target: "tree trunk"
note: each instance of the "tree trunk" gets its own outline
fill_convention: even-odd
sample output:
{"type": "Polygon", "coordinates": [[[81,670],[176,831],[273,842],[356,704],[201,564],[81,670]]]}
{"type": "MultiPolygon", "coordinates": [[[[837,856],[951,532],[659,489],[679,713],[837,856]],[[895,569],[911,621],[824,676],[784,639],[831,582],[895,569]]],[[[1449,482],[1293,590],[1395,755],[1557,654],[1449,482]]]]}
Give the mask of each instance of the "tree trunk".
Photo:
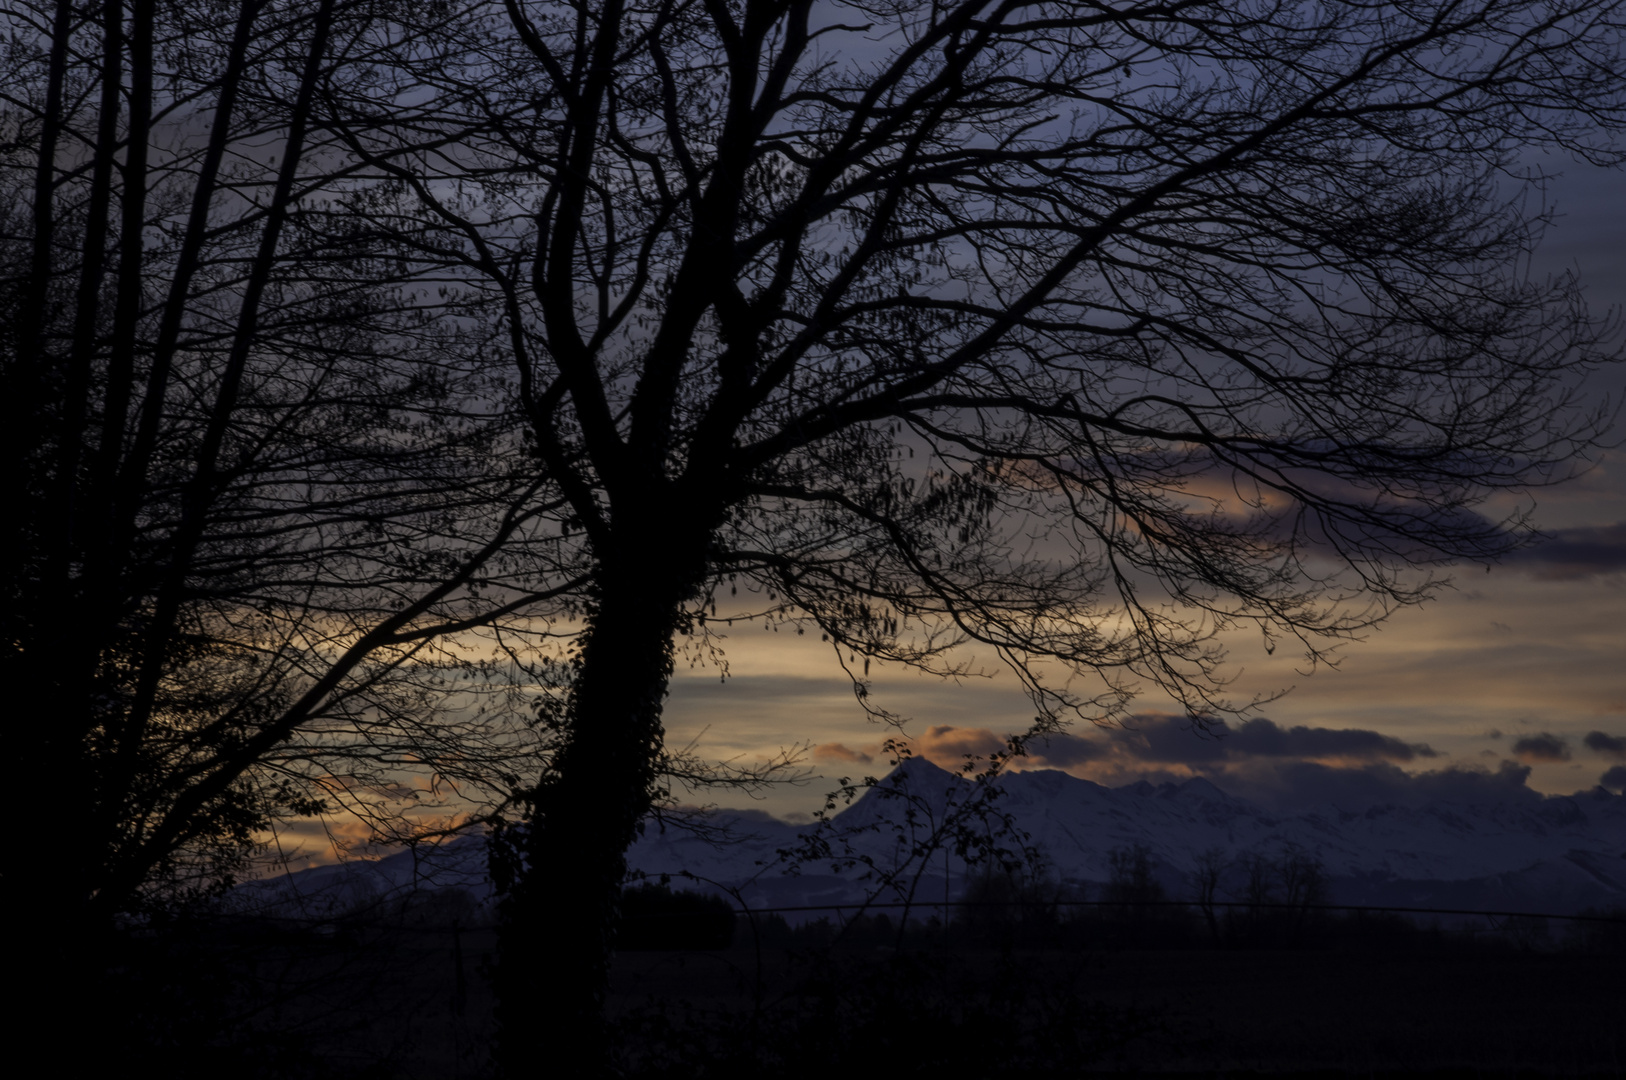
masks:
{"type": "Polygon", "coordinates": [[[609,1071],[603,1012],[628,848],[650,806],[663,739],[662,706],[672,668],[672,638],[683,602],[704,563],[697,560],[662,558],[647,547],[601,563],[596,583],[596,603],[577,660],[563,746],[555,754],[551,771],[533,796],[531,821],[521,845],[526,866],[505,899],[497,971],[498,1021],[497,1064],[510,1079],[565,1070],[575,1077],[609,1071]]]}

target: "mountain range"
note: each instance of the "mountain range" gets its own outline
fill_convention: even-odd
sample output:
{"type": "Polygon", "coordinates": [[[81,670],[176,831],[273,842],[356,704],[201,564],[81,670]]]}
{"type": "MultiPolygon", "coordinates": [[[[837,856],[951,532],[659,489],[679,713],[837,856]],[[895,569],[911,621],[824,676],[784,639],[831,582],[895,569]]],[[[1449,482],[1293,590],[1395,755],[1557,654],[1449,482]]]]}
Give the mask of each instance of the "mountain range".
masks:
{"type": "MultiPolygon", "coordinates": [[[[1113,872],[1113,855],[1137,850],[1171,899],[1192,898],[1200,865],[1222,867],[1220,898],[1239,895],[1246,866],[1279,866],[1294,855],[1320,864],[1331,903],[1553,913],[1626,908],[1626,798],[1604,790],[1499,802],[1315,808],[1284,814],[1226,794],[1206,779],[1108,788],[1054,769],[1012,772],[982,785],[913,757],[816,824],[797,826],[751,810],[663,816],[651,820],[627,856],[632,871],[679,886],[721,893],[751,907],[810,908],[861,903],[868,896],[930,904],[963,895],[969,882],[999,863],[1083,899],[1097,899],[1113,872]]],[[[355,860],[248,883],[233,892],[233,906],[246,911],[321,918],[410,896],[457,896],[464,905],[490,908],[483,837],[472,835],[374,860],[355,860]]]]}

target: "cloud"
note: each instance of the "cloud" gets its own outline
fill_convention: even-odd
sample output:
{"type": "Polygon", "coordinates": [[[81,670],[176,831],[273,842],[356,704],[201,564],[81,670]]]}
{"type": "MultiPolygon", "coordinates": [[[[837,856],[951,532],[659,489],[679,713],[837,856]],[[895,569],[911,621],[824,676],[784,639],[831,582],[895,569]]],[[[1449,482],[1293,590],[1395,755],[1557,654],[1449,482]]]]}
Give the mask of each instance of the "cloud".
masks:
{"type": "Polygon", "coordinates": [[[1111,756],[1111,749],[1098,740],[1063,733],[1050,736],[1028,743],[1026,757],[1032,761],[1050,767],[1063,768],[1103,759],[1111,756]]]}
{"type": "Polygon", "coordinates": [[[1287,810],[1330,804],[1349,810],[1387,804],[1414,806],[1434,801],[1474,804],[1499,803],[1540,799],[1540,795],[1525,785],[1532,769],[1504,759],[1494,771],[1458,765],[1412,774],[1384,761],[1355,767],[1334,767],[1315,762],[1283,762],[1266,769],[1242,770],[1213,778],[1218,785],[1233,793],[1287,810]]]}
{"type": "Polygon", "coordinates": [[[1123,726],[1104,729],[1119,753],[1141,761],[1186,764],[1217,762],[1227,757],[1223,723],[1213,731],[1206,731],[1188,718],[1161,714],[1139,714],[1126,721],[1123,726]]]}
{"type": "Polygon", "coordinates": [[[1121,761],[1094,762],[1071,771],[1111,788],[1141,781],[1181,783],[1199,774],[1228,794],[1286,813],[1330,804],[1350,813],[1381,805],[1419,807],[1434,802],[1478,805],[1539,802],[1542,796],[1527,785],[1531,767],[1503,759],[1493,768],[1454,764],[1411,774],[1389,761],[1342,765],[1300,760],[1261,758],[1194,768],[1137,765],[1121,761]]]}
{"type": "Polygon", "coordinates": [[[987,728],[960,728],[949,725],[937,725],[927,729],[920,737],[911,741],[911,749],[941,766],[947,768],[958,768],[969,756],[983,758],[1008,748],[1005,740],[987,728]]]}
{"type": "Polygon", "coordinates": [[[1407,787],[1411,795],[1422,799],[1472,803],[1500,802],[1518,799],[1540,799],[1541,795],[1526,785],[1532,770],[1527,766],[1503,759],[1494,772],[1475,767],[1451,766],[1408,776],[1407,787]]]}
{"type": "MultiPolygon", "coordinates": [[[[1231,466],[1209,455],[1207,468],[1198,474],[1187,473],[1185,487],[1190,494],[1210,500],[1218,511],[1238,521],[1248,521],[1248,529],[1277,540],[1293,540],[1295,548],[1305,552],[1326,551],[1339,562],[1362,555],[1382,559],[1397,558],[1418,564],[1460,549],[1502,550],[1510,540],[1499,523],[1471,510],[1429,505],[1427,501],[1395,496],[1367,482],[1314,469],[1301,453],[1335,449],[1332,442],[1296,442],[1294,453],[1275,461],[1275,471],[1300,491],[1323,500],[1361,506],[1362,514],[1349,518],[1305,512],[1306,504],[1295,495],[1258,484],[1231,466]]],[[[1463,454],[1457,458],[1457,467],[1471,471],[1489,467],[1493,462],[1479,454],[1463,454]]],[[[1372,464],[1380,473],[1390,466],[1374,455],[1372,464]]],[[[1338,454],[1349,453],[1350,446],[1338,446],[1338,454]]]]}
{"type": "Polygon", "coordinates": [[[1591,731],[1584,738],[1583,743],[1590,750],[1600,755],[1626,761],[1626,737],[1615,736],[1599,731],[1591,731]]]}
{"type": "MultiPolygon", "coordinates": [[[[897,739],[898,743],[909,752],[950,771],[959,771],[966,764],[967,758],[986,759],[991,755],[1005,752],[1009,748],[1006,738],[987,728],[958,727],[945,724],[930,727],[916,737],[897,739]]],[[[870,764],[887,755],[880,742],[853,749],[839,743],[823,744],[814,748],[814,756],[833,762],[870,764]]]]}
{"type": "MultiPolygon", "coordinates": [[[[1283,758],[1329,760],[1345,762],[1410,762],[1417,759],[1438,757],[1437,752],[1424,743],[1410,743],[1367,729],[1336,729],[1299,725],[1287,729],[1266,718],[1253,718],[1233,728],[1220,724],[1212,731],[1204,731],[1187,718],[1158,714],[1140,714],[1121,727],[1105,729],[1117,752],[1139,761],[1192,766],[1257,758],[1283,758]]],[[[1098,757],[1102,754],[1063,745],[1060,756],[1050,747],[1041,748],[1040,755],[1054,763],[1064,765],[1098,757]]]]}
{"type": "Polygon", "coordinates": [[[1243,722],[1227,741],[1230,752],[1254,756],[1312,758],[1334,758],[1370,761],[1411,761],[1418,757],[1432,758],[1439,755],[1426,744],[1410,744],[1371,730],[1314,728],[1299,725],[1285,730],[1268,719],[1256,718],[1243,722]]]}
{"type": "Polygon", "coordinates": [[[1548,539],[1508,557],[1508,563],[1524,569],[1537,579],[1554,580],[1576,579],[1626,570],[1626,521],[1609,525],[1580,527],[1558,530],[1550,534],[1548,539]]]}
{"type": "Polygon", "coordinates": [[[838,763],[870,765],[874,760],[873,755],[858,750],[854,750],[838,742],[816,745],[812,752],[816,759],[838,763]]]}
{"type": "Polygon", "coordinates": [[[1626,765],[1618,765],[1610,768],[1600,778],[1599,785],[1609,790],[1626,793],[1626,770],[1626,765]]]}
{"type": "MultiPolygon", "coordinates": [[[[1031,741],[1019,766],[1070,769],[1087,766],[1116,775],[1150,775],[1146,769],[1162,767],[1171,776],[1188,776],[1198,770],[1223,770],[1258,761],[1313,760],[1327,764],[1406,763],[1440,756],[1425,743],[1411,743],[1367,729],[1338,729],[1304,726],[1283,727],[1266,718],[1254,718],[1231,728],[1221,723],[1206,728],[1182,716],[1149,713],[1133,716],[1121,726],[1104,727],[1084,734],[1060,733],[1031,741]]],[[[910,742],[913,751],[945,767],[958,767],[968,755],[983,757],[1006,748],[1005,739],[990,729],[937,725],[910,742]]]]}
{"type": "MultiPolygon", "coordinates": [[[[1538,801],[1543,797],[1527,785],[1531,766],[1503,759],[1490,768],[1456,763],[1411,773],[1400,766],[1442,756],[1426,744],[1408,742],[1370,730],[1280,725],[1263,717],[1205,733],[1185,717],[1141,713],[1123,726],[1058,734],[1030,742],[1015,768],[1058,768],[1111,787],[1142,781],[1179,783],[1200,775],[1230,794],[1284,811],[1331,804],[1352,812],[1376,805],[1420,806],[1434,801],[1474,804],[1538,801]]],[[[968,753],[982,756],[1003,748],[1005,741],[991,729],[938,725],[912,741],[914,751],[945,767],[956,768],[968,753]]],[[[1542,733],[1518,741],[1524,755],[1569,750],[1559,737],[1542,733]]]]}
{"type": "Polygon", "coordinates": [[[1563,738],[1547,732],[1520,738],[1513,744],[1512,752],[1519,760],[1527,762],[1557,762],[1569,760],[1571,755],[1567,741],[1563,738]]]}

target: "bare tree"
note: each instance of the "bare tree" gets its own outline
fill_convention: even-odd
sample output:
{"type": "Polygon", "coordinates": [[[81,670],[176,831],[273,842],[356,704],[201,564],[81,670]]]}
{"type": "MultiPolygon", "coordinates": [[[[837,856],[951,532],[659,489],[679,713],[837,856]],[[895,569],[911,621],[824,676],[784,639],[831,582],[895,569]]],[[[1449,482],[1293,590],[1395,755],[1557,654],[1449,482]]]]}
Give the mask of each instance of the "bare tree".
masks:
{"type": "Polygon", "coordinates": [[[1236,860],[1243,875],[1241,896],[1247,907],[1244,916],[1244,926],[1247,938],[1256,941],[1267,931],[1270,917],[1270,906],[1277,902],[1277,867],[1275,862],[1262,852],[1246,852],[1236,860]]]}
{"type": "Polygon", "coordinates": [[[280,819],[351,810],[382,831],[423,829],[454,786],[470,808],[490,807],[535,773],[540,740],[529,709],[512,707],[510,668],[548,629],[508,618],[575,586],[570,574],[545,575],[549,506],[504,407],[503,370],[478,361],[479,341],[421,305],[388,240],[368,231],[354,204],[380,198],[321,122],[318,91],[381,34],[405,32],[362,3],[256,0],[204,5],[138,0],[134,3],[7,3],[3,8],[6,78],[0,105],[0,187],[9,195],[0,236],[0,313],[9,557],[4,572],[5,682],[31,698],[11,747],[24,781],[21,804],[50,817],[56,836],[38,845],[24,902],[31,927],[66,950],[36,998],[44,1021],[72,1023],[74,996],[96,983],[97,936],[118,915],[229,883],[280,819]]]}
{"type": "Polygon", "coordinates": [[[1324,867],[1319,859],[1295,846],[1291,846],[1283,853],[1278,865],[1278,873],[1281,883],[1284,903],[1298,909],[1300,916],[1310,906],[1326,902],[1326,884],[1324,867]]]}
{"type": "MultiPolygon", "coordinates": [[[[505,1061],[520,1072],[566,1032],[579,1044],[599,1011],[625,849],[652,797],[674,641],[703,637],[742,582],[772,625],[821,633],[845,664],[876,659],[951,672],[951,645],[971,640],[995,651],[1026,681],[1043,731],[1074,717],[1109,719],[1145,684],[1173,693],[1199,718],[1227,711],[1217,633],[1247,625],[1316,659],[1438,583],[1420,568],[1496,557],[1521,541],[1523,523],[1474,513],[1486,492],[1561,480],[1607,419],[1578,407],[1572,376],[1612,355],[1571,279],[1531,283],[1518,271],[1543,222],[1528,151],[1552,148],[1607,162],[1622,103],[1618,5],[1607,0],[1356,3],[775,3],[509,2],[507,38],[487,29],[481,64],[504,75],[472,109],[509,120],[454,156],[404,153],[384,133],[357,133],[349,148],[417,195],[391,207],[404,233],[440,237],[422,256],[485,297],[502,328],[541,475],[570,509],[566,527],[592,574],[561,744],[532,799],[502,958],[505,1061]],[[570,986],[565,999],[543,1005],[543,983],[570,986]]],[[[392,98],[356,92],[353,114],[364,119],[392,98]]]]}
{"type": "Polygon", "coordinates": [[[1124,905],[1123,915],[1144,920],[1148,916],[1147,905],[1163,902],[1166,892],[1154,875],[1150,848],[1142,843],[1114,849],[1109,854],[1110,877],[1103,896],[1104,900],[1124,905]]]}
{"type": "Polygon", "coordinates": [[[1197,857],[1194,875],[1194,883],[1196,887],[1196,902],[1203,915],[1212,940],[1217,943],[1221,936],[1216,910],[1220,884],[1231,861],[1223,848],[1214,847],[1201,852],[1197,857]]]}
{"type": "Polygon", "coordinates": [[[1283,901],[1290,909],[1289,941],[1294,941],[1301,935],[1306,924],[1319,906],[1328,903],[1328,890],[1325,869],[1320,859],[1293,844],[1282,855],[1277,867],[1282,887],[1283,901]]]}
{"type": "MultiPolygon", "coordinates": [[[[515,833],[501,972],[506,1067],[523,1072],[565,1038],[594,1046],[627,844],[660,790],[662,703],[678,640],[702,643],[742,582],[755,619],[827,638],[871,711],[859,658],[954,672],[960,642],[994,649],[1025,682],[1043,732],[1074,718],[1109,720],[1146,684],[1171,692],[1200,720],[1228,711],[1218,633],[1248,626],[1315,659],[1436,587],[1427,567],[1496,557],[1521,541],[1523,523],[1474,513],[1486,492],[1562,480],[1607,420],[1578,407],[1573,376],[1613,355],[1572,279],[1533,284],[1518,272],[1543,222],[1529,151],[1552,148],[1607,162],[1623,106],[1618,4],[1607,0],[1350,3],[849,3],[628,0],[413,6],[369,23],[367,5],[329,1],[262,24],[256,2],[203,27],[145,0],[100,36],[73,5],[21,5],[33,96],[16,98],[32,217],[20,222],[7,388],[50,428],[9,426],[26,457],[31,553],[17,633],[30,657],[77,658],[44,681],[77,705],[38,752],[74,769],[103,731],[150,732],[157,687],[230,634],[178,632],[169,612],[281,610],[302,587],[354,581],[296,635],[300,688],[209,769],[159,768],[190,814],[320,715],[361,716],[338,706],[373,657],[404,671],[417,643],[551,596],[583,616],[542,782],[523,781],[530,827],[515,833]],[[283,447],[291,413],[246,407],[251,359],[361,357],[352,393],[296,379],[287,395],[337,447],[278,472],[255,447],[283,447]],[[187,162],[154,171],[138,132],[224,104],[239,72],[265,72],[266,121],[211,125],[187,162]],[[95,649],[77,647],[49,604],[63,582],[121,605],[95,649]],[[100,563],[51,532],[79,499],[122,529],[100,563]],[[465,440],[477,402],[522,422],[524,442],[465,440]],[[241,25],[277,27],[232,61],[195,62],[193,40],[231,57],[241,25]],[[314,147],[264,163],[239,147],[297,144],[306,101],[314,147]],[[262,171],[225,184],[209,148],[262,171]],[[395,435],[394,411],[424,419],[423,440],[395,435]],[[428,293],[437,318],[412,321],[404,297],[428,293]],[[167,202],[159,176],[201,196],[167,202]]],[[[147,821],[115,800],[90,816],[147,821]]]]}

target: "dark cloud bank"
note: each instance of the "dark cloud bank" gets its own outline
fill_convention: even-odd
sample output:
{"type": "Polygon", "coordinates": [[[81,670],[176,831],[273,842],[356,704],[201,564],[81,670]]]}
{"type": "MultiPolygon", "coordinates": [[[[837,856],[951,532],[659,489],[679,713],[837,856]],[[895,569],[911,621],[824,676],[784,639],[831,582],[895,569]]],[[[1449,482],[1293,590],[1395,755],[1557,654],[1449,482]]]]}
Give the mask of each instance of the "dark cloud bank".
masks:
{"type": "Polygon", "coordinates": [[[1608,525],[1556,530],[1537,543],[1508,557],[1508,563],[1544,580],[1571,580],[1626,570],[1626,521],[1608,525]]]}
{"type": "MultiPolygon", "coordinates": [[[[1206,777],[1228,793],[1284,811],[1331,803],[1353,811],[1376,805],[1418,805],[1433,801],[1479,804],[1542,800],[1544,796],[1527,785],[1534,764],[1570,761],[1574,755],[1569,739],[1549,731],[1520,737],[1510,746],[1512,758],[1490,768],[1454,763],[1429,764],[1443,755],[1425,743],[1409,742],[1368,729],[1282,726],[1264,717],[1203,728],[1180,716],[1142,713],[1120,726],[1031,741],[1019,767],[1068,769],[1110,786],[1139,782],[1185,781],[1194,773],[1206,777]]],[[[929,728],[912,740],[912,750],[949,769],[1005,749],[1004,740],[991,729],[941,725],[929,728]]],[[[876,755],[831,742],[814,749],[817,759],[836,768],[874,766],[876,755]]],[[[1592,730],[1580,742],[1592,755],[1626,762],[1626,737],[1592,730]]],[[[1626,789],[1626,763],[1605,770],[1596,782],[1613,791],[1626,789]]]]}
{"type": "Polygon", "coordinates": [[[1585,736],[1583,743],[1588,749],[1597,754],[1626,762],[1626,737],[1615,736],[1599,731],[1592,731],[1585,736]]]}
{"type": "Polygon", "coordinates": [[[1211,732],[1201,730],[1184,718],[1150,714],[1134,717],[1124,727],[1105,730],[1106,740],[1073,736],[1057,736],[1029,754],[1044,757],[1048,763],[1063,766],[1125,756],[1148,762],[1197,766],[1217,762],[1234,762],[1252,758],[1281,759],[1337,759],[1350,762],[1396,762],[1439,756],[1426,744],[1405,742],[1370,730],[1299,727],[1283,728],[1265,717],[1247,720],[1233,728],[1221,725],[1211,732]]]}
{"type": "MultiPolygon", "coordinates": [[[[1142,714],[1123,726],[1084,735],[1060,735],[1029,745],[1026,764],[1031,767],[1086,767],[1097,779],[1110,784],[1147,780],[1183,780],[1191,771],[1207,777],[1229,793],[1284,810],[1331,803],[1350,809],[1384,804],[1415,805],[1437,800],[1464,803],[1536,801],[1544,797],[1527,785],[1532,762],[1564,761],[1572,755],[1566,739],[1547,733],[1520,738],[1512,749],[1520,761],[1503,760],[1494,769],[1454,764],[1418,770],[1416,766],[1441,755],[1427,744],[1406,742],[1371,730],[1279,725],[1261,717],[1205,734],[1183,717],[1142,714]]],[[[1593,752],[1626,760],[1626,739],[1592,731],[1582,743],[1593,752]]],[[[933,729],[923,744],[935,756],[939,744],[972,742],[968,729],[933,729]]],[[[1601,776],[1602,785],[1617,791],[1626,786],[1626,766],[1614,766],[1601,776]]],[[[975,732],[989,741],[992,733],[975,732]]]]}
{"type": "Polygon", "coordinates": [[[1519,760],[1532,763],[1545,762],[1560,762],[1569,760],[1572,756],[1566,739],[1549,733],[1542,733],[1520,738],[1513,744],[1512,751],[1519,760]]]}

